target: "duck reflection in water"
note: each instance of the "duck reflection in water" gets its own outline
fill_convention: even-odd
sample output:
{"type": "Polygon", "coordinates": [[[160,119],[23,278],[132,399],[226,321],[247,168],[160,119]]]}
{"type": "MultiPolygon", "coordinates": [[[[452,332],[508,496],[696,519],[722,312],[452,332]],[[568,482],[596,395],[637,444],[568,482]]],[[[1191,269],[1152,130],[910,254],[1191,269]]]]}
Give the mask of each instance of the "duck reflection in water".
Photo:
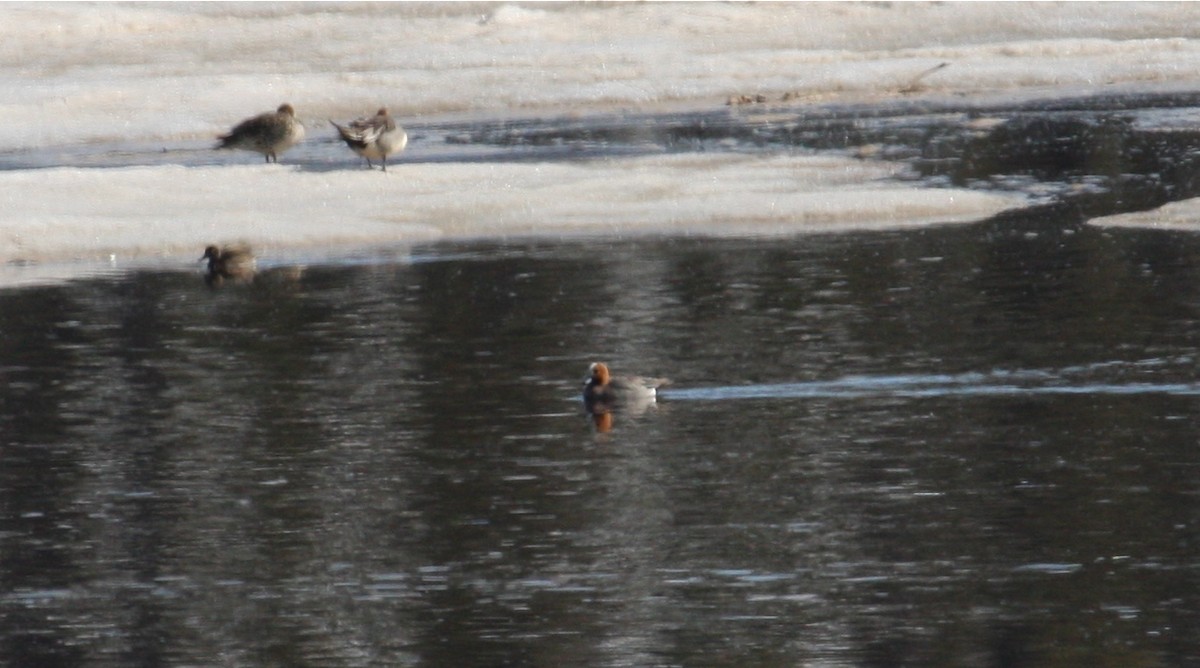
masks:
{"type": "Polygon", "coordinates": [[[211,245],[207,247],[200,261],[207,260],[207,271],[205,277],[205,283],[211,287],[219,287],[227,281],[246,283],[252,281],[256,271],[254,255],[249,246],[242,244],[223,247],[211,245]]]}
{"type": "Polygon", "coordinates": [[[606,434],[612,431],[614,419],[611,411],[605,410],[600,412],[592,411],[589,414],[598,433],[606,434]]]}
{"type": "Polygon", "coordinates": [[[585,408],[592,417],[597,429],[602,432],[610,431],[613,424],[613,413],[618,410],[633,415],[640,415],[656,405],[659,388],[670,383],[666,378],[649,378],[637,376],[614,376],[604,362],[595,362],[589,366],[588,374],[584,381],[583,396],[585,408]]]}

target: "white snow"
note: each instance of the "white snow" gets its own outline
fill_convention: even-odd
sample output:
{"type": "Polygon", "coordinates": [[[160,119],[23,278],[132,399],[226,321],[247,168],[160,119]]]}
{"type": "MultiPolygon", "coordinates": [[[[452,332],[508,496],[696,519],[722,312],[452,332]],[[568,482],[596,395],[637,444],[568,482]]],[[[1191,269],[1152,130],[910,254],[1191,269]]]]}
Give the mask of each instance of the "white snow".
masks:
{"type": "MultiPolygon", "coordinates": [[[[652,108],[671,103],[718,109],[730,95],[797,93],[801,102],[886,100],[932,65],[950,64],[920,81],[930,96],[1025,97],[1107,90],[1190,89],[1200,71],[1200,3],[627,3],[605,4],[429,3],[179,3],[0,3],[0,153],[62,151],[109,142],[206,143],[245,117],[291,102],[312,137],[329,130],[326,118],[354,118],[386,104],[401,122],[463,116],[486,118],[652,108]]],[[[288,164],[266,165],[231,155],[226,166],[18,169],[0,172],[1,283],[17,281],[49,265],[159,257],[191,260],[204,244],[244,238],[267,248],[371,244],[492,235],[634,232],[781,233],[978,220],[1018,203],[1011,198],[886,180],[898,166],[798,153],[789,155],[655,156],[572,162],[394,162],[387,175],[358,169],[304,170],[288,164]]]]}
{"type": "Polygon", "coordinates": [[[1157,209],[1105,216],[1089,220],[1089,224],[1104,227],[1139,227],[1168,230],[1200,231],[1200,197],[1169,203],[1157,209]]]}
{"type": "Polygon", "coordinates": [[[876,228],[969,220],[1020,203],[1018,197],[944,189],[917,190],[887,181],[897,166],[809,154],[762,156],[723,153],[670,155],[575,162],[393,165],[390,171],[305,171],[285,165],[237,165],[209,167],[64,168],[0,172],[0,192],[5,193],[4,217],[23,222],[1,233],[0,262],[25,263],[62,259],[62,239],[73,239],[77,245],[70,257],[87,261],[191,254],[208,243],[246,241],[263,250],[288,246],[380,245],[493,235],[631,234],[646,230],[683,232],[779,234],[811,229],[876,228]]]}

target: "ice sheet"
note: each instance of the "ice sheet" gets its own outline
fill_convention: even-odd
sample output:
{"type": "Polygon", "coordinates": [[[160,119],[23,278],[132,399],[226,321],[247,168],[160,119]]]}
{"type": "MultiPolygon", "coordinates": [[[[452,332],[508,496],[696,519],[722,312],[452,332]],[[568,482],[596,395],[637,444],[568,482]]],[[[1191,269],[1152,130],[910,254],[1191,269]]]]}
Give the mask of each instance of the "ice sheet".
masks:
{"type": "Polygon", "coordinates": [[[326,118],[360,115],[386,103],[402,118],[451,112],[502,113],[543,108],[590,108],[694,100],[721,103],[728,95],[797,93],[808,100],[886,95],[908,85],[917,74],[943,61],[950,65],[920,82],[931,90],[955,94],[1131,84],[1192,85],[1200,68],[1200,43],[1188,31],[1200,22],[1200,6],[1190,3],[619,3],[615,4],[403,3],[290,3],[2,4],[0,13],[0,150],[112,139],[209,138],[243,117],[290,101],[309,127],[324,125],[326,118]]]}
{"type": "MultiPolygon", "coordinates": [[[[290,101],[316,141],[328,128],[326,118],[353,118],[386,104],[400,120],[579,113],[686,103],[694,108],[720,108],[729,95],[791,95],[796,106],[832,100],[874,101],[894,98],[906,87],[931,97],[1044,96],[1121,88],[1186,89],[1200,70],[1200,42],[1190,38],[1200,7],[1191,3],[685,3],[549,4],[485,3],[161,3],[127,4],[7,3],[0,13],[0,152],[73,154],[79,147],[121,142],[205,145],[240,119],[290,101]],[[940,63],[949,64],[914,84],[914,77],[940,63]]],[[[6,263],[0,285],[71,262],[120,264],[133,258],[191,258],[199,245],[238,238],[269,248],[303,245],[323,247],[493,235],[668,231],[728,234],[847,229],[974,220],[1014,205],[1012,198],[886,180],[896,166],[806,155],[657,156],[577,162],[432,162],[396,166],[391,173],[313,170],[231,157],[228,164],[0,171],[0,261],[6,263]]]]}
{"type": "Polygon", "coordinates": [[[120,262],[150,258],[194,259],[206,244],[246,241],[266,252],[297,246],[325,247],[413,243],[439,239],[489,236],[636,233],[645,230],[711,234],[791,234],[822,229],[877,228],[977,220],[1024,201],[1018,197],[947,189],[916,190],[890,181],[899,166],[850,158],[804,154],[768,156],[726,154],[681,154],[568,162],[519,162],[399,164],[386,173],[361,169],[309,171],[284,164],[192,167],[69,168],[0,172],[0,192],[5,193],[3,220],[20,222],[3,227],[0,262],[15,265],[65,260],[120,262]]]}
{"type": "Polygon", "coordinates": [[[1153,210],[1134,212],[1100,217],[1087,221],[1091,224],[1103,227],[1141,227],[1168,230],[1200,231],[1200,198],[1191,199],[1173,202],[1153,210]]]}

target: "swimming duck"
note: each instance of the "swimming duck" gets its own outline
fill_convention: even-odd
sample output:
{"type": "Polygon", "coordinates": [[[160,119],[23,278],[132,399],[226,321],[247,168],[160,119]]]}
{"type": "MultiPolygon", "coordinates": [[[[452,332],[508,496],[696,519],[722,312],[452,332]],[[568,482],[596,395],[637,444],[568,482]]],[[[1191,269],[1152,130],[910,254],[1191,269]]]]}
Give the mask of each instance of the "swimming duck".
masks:
{"type": "Polygon", "coordinates": [[[235,245],[222,248],[215,245],[209,245],[199,261],[207,260],[208,264],[205,279],[209,285],[219,285],[226,280],[246,281],[252,278],[255,272],[255,259],[249,246],[243,245],[235,245]]]}
{"type": "Polygon", "coordinates": [[[305,135],[304,127],[295,117],[294,108],[287,102],[278,107],[277,111],[264,113],[245,120],[236,126],[228,133],[219,137],[220,142],[215,149],[244,149],[262,153],[268,163],[277,161],[277,154],[290,148],[301,141],[305,135]]]}
{"type": "Polygon", "coordinates": [[[646,378],[634,376],[613,376],[605,363],[596,361],[590,365],[584,382],[583,399],[590,410],[597,406],[604,407],[620,404],[631,405],[648,404],[656,402],[658,388],[671,382],[664,378],[646,378]]]}
{"type": "Polygon", "coordinates": [[[408,138],[404,129],[395,123],[386,107],[379,109],[376,115],[370,118],[360,118],[344,126],[330,120],[331,124],[336,128],[342,140],[356,153],[366,159],[369,168],[373,168],[372,159],[381,161],[382,171],[386,172],[386,162],[387,156],[401,151],[406,147],[408,138]]]}

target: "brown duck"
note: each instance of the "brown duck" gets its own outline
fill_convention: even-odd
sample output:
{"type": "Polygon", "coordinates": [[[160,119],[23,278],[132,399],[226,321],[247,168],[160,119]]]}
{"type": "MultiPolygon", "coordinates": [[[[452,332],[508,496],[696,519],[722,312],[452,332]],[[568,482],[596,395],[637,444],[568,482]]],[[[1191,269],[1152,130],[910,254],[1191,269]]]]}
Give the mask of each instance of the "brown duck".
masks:
{"type": "Polygon", "coordinates": [[[264,155],[266,162],[277,162],[277,154],[286,150],[303,140],[305,133],[304,126],[296,119],[294,109],[289,103],[284,103],[274,112],[267,112],[242,121],[228,133],[219,137],[220,142],[215,149],[241,149],[254,151],[264,155]]]}
{"type": "Polygon", "coordinates": [[[219,285],[227,280],[247,281],[253,278],[256,269],[254,256],[250,248],[245,245],[227,246],[223,248],[210,244],[199,261],[207,260],[207,272],[205,278],[206,282],[211,285],[219,285]]]}

